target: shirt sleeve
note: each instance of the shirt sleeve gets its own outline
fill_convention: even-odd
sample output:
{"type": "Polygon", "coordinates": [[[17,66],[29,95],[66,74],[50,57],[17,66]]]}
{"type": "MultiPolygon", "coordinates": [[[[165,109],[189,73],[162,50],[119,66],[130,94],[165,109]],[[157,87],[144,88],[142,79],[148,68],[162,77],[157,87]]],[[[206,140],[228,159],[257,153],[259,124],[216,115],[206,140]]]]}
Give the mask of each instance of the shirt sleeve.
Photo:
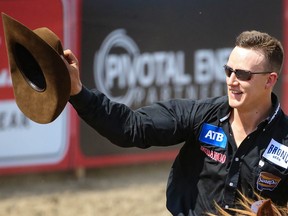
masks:
{"type": "Polygon", "coordinates": [[[151,146],[168,146],[177,144],[185,141],[189,133],[191,113],[193,108],[193,101],[181,99],[170,100],[166,102],[160,102],[134,110],[123,104],[114,102],[97,90],[89,90],[84,86],[78,95],[71,96],[69,101],[83,120],[100,134],[108,139],[113,143],[119,146],[126,147],[132,147],[147,148],[151,146]]]}

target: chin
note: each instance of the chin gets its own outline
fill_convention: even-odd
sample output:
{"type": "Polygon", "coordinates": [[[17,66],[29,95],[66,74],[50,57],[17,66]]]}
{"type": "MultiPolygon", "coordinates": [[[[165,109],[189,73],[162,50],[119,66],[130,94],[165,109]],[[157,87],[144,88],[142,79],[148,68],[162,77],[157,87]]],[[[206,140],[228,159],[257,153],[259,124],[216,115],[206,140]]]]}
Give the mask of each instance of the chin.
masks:
{"type": "Polygon", "coordinates": [[[229,106],[232,108],[236,108],[241,107],[242,103],[243,102],[233,99],[229,98],[229,106]]]}

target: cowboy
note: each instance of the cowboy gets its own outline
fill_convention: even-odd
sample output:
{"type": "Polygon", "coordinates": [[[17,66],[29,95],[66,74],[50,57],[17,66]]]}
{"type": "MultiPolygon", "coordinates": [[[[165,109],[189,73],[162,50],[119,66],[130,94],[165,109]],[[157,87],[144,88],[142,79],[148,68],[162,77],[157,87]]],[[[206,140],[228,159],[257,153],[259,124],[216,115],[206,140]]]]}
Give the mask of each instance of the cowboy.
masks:
{"type": "MultiPolygon", "coordinates": [[[[9,59],[15,95],[19,94],[16,101],[34,94],[33,105],[37,107],[37,101],[44,102],[42,98],[46,90],[55,102],[61,101],[61,96],[58,92],[50,90],[50,86],[54,89],[61,89],[63,85],[48,79],[48,71],[55,75],[58,69],[49,59],[57,61],[64,73],[63,77],[64,83],[67,88],[63,88],[64,94],[62,102],[66,103],[68,93],[69,100],[81,118],[89,125],[116,145],[124,147],[131,147],[148,148],[152,146],[169,146],[185,142],[174,162],[169,176],[167,188],[167,208],[173,215],[182,216],[201,215],[206,212],[212,213],[216,212],[214,203],[225,209],[235,208],[239,190],[247,198],[255,199],[255,192],[269,199],[277,205],[286,206],[288,198],[288,161],[286,160],[288,152],[288,120],[281,108],[277,96],[273,93],[273,89],[281,73],[283,61],[283,49],[281,43],[275,38],[266,33],[255,31],[244,31],[236,39],[236,43],[223,70],[225,72],[228,94],[224,96],[198,100],[182,99],[174,99],[157,103],[134,110],[125,105],[111,101],[102,93],[96,89],[92,90],[87,89],[80,80],[78,60],[70,50],[64,50],[64,57],[61,57],[61,52],[50,53],[48,58],[44,56],[35,57],[27,59],[39,73],[33,74],[24,62],[19,60],[19,56],[25,57],[36,51],[27,39],[23,40],[20,36],[15,36],[8,30],[12,24],[17,25],[13,19],[8,19],[11,25],[6,25],[6,34],[9,59]],[[27,89],[31,88],[24,94],[16,89],[19,82],[27,89]],[[20,45],[20,53],[13,50],[15,43],[20,45]],[[37,79],[40,73],[40,81],[37,79]]],[[[63,104],[56,104],[51,111],[43,113],[50,118],[43,119],[38,115],[32,117],[34,121],[45,122],[53,121],[63,108],[63,104]]],[[[36,32],[23,28],[24,33],[35,38],[41,37],[36,32]]],[[[20,104],[25,115],[31,112],[20,104]]],[[[47,43],[39,41],[37,46],[45,47],[47,43]]],[[[19,26],[13,30],[23,27],[19,26]]]]}
{"type": "Polygon", "coordinates": [[[77,59],[69,49],[64,52],[71,79],[71,93],[70,102],[83,120],[102,135],[118,146],[146,148],[153,146],[169,146],[185,142],[173,164],[168,181],[167,190],[167,208],[174,215],[201,215],[202,213],[215,211],[214,201],[224,209],[233,208],[238,197],[238,190],[248,197],[253,198],[256,192],[278,204],[286,206],[288,198],[288,164],[284,156],[288,154],[288,120],[281,108],[277,97],[272,91],[280,75],[283,62],[283,49],[281,43],[276,39],[268,34],[257,31],[244,31],[237,37],[235,45],[223,70],[226,75],[228,95],[224,96],[198,100],[182,99],[174,99],[133,110],[126,106],[112,101],[96,89],[90,90],[83,86],[79,77],[79,65],[77,59]]]}

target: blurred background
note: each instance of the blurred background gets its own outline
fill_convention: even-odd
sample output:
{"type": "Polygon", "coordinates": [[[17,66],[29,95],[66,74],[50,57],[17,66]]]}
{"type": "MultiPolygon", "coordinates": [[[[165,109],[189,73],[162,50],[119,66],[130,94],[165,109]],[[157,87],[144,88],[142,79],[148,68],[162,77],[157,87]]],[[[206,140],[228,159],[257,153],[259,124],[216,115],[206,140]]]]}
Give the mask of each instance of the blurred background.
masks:
{"type": "MultiPolygon", "coordinates": [[[[39,0],[0,0],[0,11],[14,18],[32,30],[41,27],[48,27],[61,39],[64,49],[70,48],[80,61],[82,83],[89,88],[97,88],[113,100],[127,105],[134,109],[162,100],[173,98],[186,98],[197,99],[222,95],[226,94],[225,76],[223,69],[238,34],[245,30],[257,30],[267,32],[281,40],[286,51],[286,27],[288,6],[287,0],[244,0],[240,1],[222,0],[156,0],[53,0],[49,1],[39,0]]],[[[144,150],[133,148],[121,148],[112,144],[80,120],[69,102],[61,115],[53,122],[48,124],[38,124],[27,119],[21,112],[15,103],[8,62],[2,20],[0,26],[0,215],[25,215],[34,216],[81,215],[85,216],[96,215],[169,215],[165,205],[165,195],[166,183],[171,166],[182,144],[163,148],[155,147],[144,150]]],[[[287,94],[286,61],[275,91],[279,96],[284,110],[288,112],[288,103],[284,100],[287,94]]]]}

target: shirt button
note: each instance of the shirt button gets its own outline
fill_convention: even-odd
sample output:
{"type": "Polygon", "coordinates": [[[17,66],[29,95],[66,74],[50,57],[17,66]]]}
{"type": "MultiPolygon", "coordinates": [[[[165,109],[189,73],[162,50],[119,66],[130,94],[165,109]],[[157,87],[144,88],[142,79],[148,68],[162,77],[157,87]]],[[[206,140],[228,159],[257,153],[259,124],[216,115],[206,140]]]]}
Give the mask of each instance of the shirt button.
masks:
{"type": "Polygon", "coordinates": [[[229,185],[230,186],[232,187],[234,185],[233,182],[230,182],[229,185]]]}
{"type": "Polygon", "coordinates": [[[236,156],[235,161],[238,162],[239,160],[238,156],[237,158],[236,156]]]}
{"type": "Polygon", "coordinates": [[[229,207],[229,205],[225,205],[225,207],[223,208],[228,209],[229,207]]]}
{"type": "Polygon", "coordinates": [[[262,160],[259,161],[259,166],[262,167],[264,166],[265,162],[262,160]]]}

